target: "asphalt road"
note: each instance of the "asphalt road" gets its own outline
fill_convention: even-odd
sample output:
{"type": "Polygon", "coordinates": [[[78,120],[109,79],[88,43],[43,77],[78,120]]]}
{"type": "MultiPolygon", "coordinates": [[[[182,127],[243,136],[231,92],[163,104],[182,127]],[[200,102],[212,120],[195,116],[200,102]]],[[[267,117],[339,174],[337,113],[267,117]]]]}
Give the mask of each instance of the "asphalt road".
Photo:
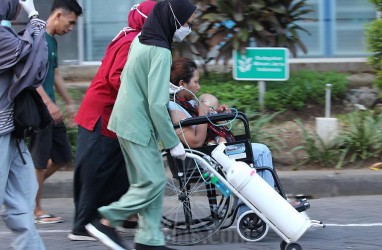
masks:
{"type": "MultiPolygon", "coordinates": [[[[309,216],[313,219],[321,220],[326,224],[326,228],[320,228],[312,227],[304,234],[298,242],[304,249],[342,249],[365,250],[378,250],[382,249],[382,195],[374,196],[352,196],[325,198],[310,200],[311,207],[308,211],[309,216]]],[[[55,199],[43,199],[43,206],[47,211],[63,217],[65,219],[64,223],[49,225],[37,225],[39,231],[46,245],[47,249],[65,249],[69,250],[80,249],[107,249],[97,242],[74,242],[67,239],[66,236],[70,231],[73,219],[73,206],[72,199],[67,198],[55,199]]],[[[220,231],[207,241],[197,245],[191,246],[171,246],[174,248],[184,250],[188,249],[199,250],[208,250],[217,249],[221,250],[270,249],[280,249],[279,246],[281,239],[277,234],[271,231],[261,242],[248,243],[242,240],[237,233],[235,228],[220,231]]],[[[0,249],[10,249],[9,245],[13,237],[1,221],[0,223],[0,249]]],[[[126,244],[132,246],[133,235],[133,231],[123,234],[126,244]]]]}

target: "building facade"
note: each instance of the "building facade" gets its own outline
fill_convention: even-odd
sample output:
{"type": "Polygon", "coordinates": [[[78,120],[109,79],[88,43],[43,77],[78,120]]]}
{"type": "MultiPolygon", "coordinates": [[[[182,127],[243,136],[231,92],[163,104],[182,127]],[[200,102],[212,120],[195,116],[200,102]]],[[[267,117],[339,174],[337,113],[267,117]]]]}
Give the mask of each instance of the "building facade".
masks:
{"type": "MultiPolygon", "coordinates": [[[[301,26],[308,30],[310,34],[301,33],[301,38],[308,49],[308,55],[299,51],[298,58],[364,58],[369,54],[364,33],[364,28],[366,24],[372,21],[376,18],[376,12],[373,5],[367,0],[308,0],[308,3],[316,10],[307,17],[311,20],[300,23],[301,26]]],[[[127,20],[127,14],[133,5],[141,2],[143,0],[112,0],[108,1],[100,0],[78,0],[84,10],[84,14],[79,20],[78,24],[72,32],[61,37],[57,37],[59,44],[59,60],[61,65],[78,64],[99,64],[103,56],[107,45],[122,28],[128,25],[127,20]]],[[[39,11],[42,18],[46,19],[49,14],[51,4],[54,0],[34,0],[36,7],[39,11]]],[[[25,21],[25,16],[21,16],[20,19],[25,21]]]]}

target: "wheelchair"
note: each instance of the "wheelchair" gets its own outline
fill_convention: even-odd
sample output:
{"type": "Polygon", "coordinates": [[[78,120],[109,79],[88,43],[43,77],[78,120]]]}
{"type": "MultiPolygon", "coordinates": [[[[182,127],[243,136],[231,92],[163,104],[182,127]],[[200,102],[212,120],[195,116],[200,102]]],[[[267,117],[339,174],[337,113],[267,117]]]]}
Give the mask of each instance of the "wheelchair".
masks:
{"type": "MultiPolygon", "coordinates": [[[[173,158],[168,151],[164,150],[162,154],[167,177],[163,205],[162,222],[162,229],[167,243],[175,245],[192,245],[205,241],[219,230],[230,228],[236,220],[237,233],[242,239],[252,242],[260,241],[268,234],[269,226],[258,215],[249,209],[237,217],[240,210],[248,209],[245,204],[240,202],[235,195],[225,195],[218,190],[215,184],[207,180],[208,171],[199,164],[190,154],[200,157],[218,172],[225,179],[225,175],[218,162],[210,156],[217,145],[210,145],[186,150],[188,157],[183,161],[173,158]]],[[[231,143],[226,143],[226,154],[237,161],[242,161],[259,171],[269,171],[273,176],[275,183],[275,189],[285,200],[287,198],[276,171],[271,168],[262,166],[253,166],[253,157],[250,136],[249,122],[245,114],[241,112],[237,112],[196,117],[183,120],[174,128],[190,126],[211,122],[216,123],[220,121],[234,120],[241,129],[240,133],[234,133],[235,141],[231,143]]],[[[296,210],[300,212],[307,210],[310,206],[306,199],[302,198],[296,210]]],[[[285,240],[281,242],[281,249],[300,249],[290,247],[285,240]]],[[[314,221],[314,223],[323,224],[320,222],[314,221]]]]}

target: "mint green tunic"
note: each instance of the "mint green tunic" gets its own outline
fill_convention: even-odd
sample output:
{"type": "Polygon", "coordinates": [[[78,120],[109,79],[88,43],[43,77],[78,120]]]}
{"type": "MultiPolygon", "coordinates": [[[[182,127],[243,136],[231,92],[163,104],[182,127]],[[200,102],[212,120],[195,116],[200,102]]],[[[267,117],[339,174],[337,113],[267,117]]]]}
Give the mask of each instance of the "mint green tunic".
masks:
{"type": "Polygon", "coordinates": [[[171,51],[164,48],[153,46],[148,46],[140,43],[137,37],[132,43],[128,60],[121,75],[121,85],[109,123],[108,128],[113,131],[120,137],[143,146],[147,146],[150,138],[153,133],[158,140],[158,134],[166,150],[172,148],[180,142],[175,132],[167,109],[167,105],[169,101],[169,89],[168,84],[170,80],[170,74],[172,59],[171,51]]]}
{"type": "Polygon", "coordinates": [[[162,207],[164,189],[167,181],[162,158],[158,143],[160,139],[165,148],[169,149],[175,146],[180,142],[173,127],[167,108],[169,100],[169,90],[168,86],[172,60],[171,51],[161,47],[142,45],[136,37],[132,45],[128,60],[121,75],[121,84],[118,95],[109,123],[108,128],[117,134],[125,160],[130,187],[127,193],[120,198],[120,200],[109,205],[99,208],[99,212],[114,226],[121,225],[130,215],[139,213],[139,227],[135,235],[135,242],[146,245],[159,246],[166,244],[161,229],[162,207]]]}

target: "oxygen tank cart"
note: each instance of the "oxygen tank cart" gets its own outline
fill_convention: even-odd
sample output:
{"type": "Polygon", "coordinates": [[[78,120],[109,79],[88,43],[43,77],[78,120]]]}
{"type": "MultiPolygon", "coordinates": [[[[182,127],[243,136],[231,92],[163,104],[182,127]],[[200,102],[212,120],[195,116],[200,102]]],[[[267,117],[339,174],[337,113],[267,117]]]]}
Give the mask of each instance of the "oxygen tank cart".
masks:
{"type": "MultiPolygon", "coordinates": [[[[283,240],[280,245],[281,250],[298,250],[303,248],[296,242],[312,225],[317,225],[321,226],[321,222],[310,220],[308,216],[304,213],[300,213],[292,206],[259,176],[254,169],[243,162],[237,162],[224,154],[225,144],[221,144],[216,147],[212,153],[212,157],[221,165],[222,169],[226,174],[227,180],[223,177],[209,164],[205,160],[199,156],[191,153],[186,153],[187,157],[194,159],[202,166],[209,171],[215,176],[235,195],[245,204],[262,220],[280,236],[283,240]]],[[[246,214],[251,213],[249,210],[246,214]]]]}

